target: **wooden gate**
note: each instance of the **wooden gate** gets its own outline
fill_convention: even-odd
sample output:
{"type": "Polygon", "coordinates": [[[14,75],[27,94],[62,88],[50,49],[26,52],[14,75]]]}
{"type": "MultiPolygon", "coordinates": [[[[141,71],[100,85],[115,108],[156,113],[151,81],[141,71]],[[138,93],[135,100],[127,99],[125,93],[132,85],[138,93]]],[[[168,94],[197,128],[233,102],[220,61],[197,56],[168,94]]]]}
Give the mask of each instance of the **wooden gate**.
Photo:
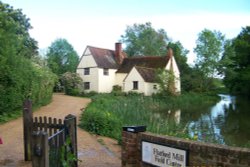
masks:
{"type": "Polygon", "coordinates": [[[24,104],[23,114],[24,130],[24,150],[25,160],[28,161],[32,160],[32,167],[58,167],[63,166],[62,162],[63,163],[73,167],[77,167],[77,136],[76,121],[76,117],[72,115],[67,115],[63,121],[60,119],[48,117],[37,117],[33,118],[31,108],[32,108],[32,104],[30,100],[26,100],[24,104]]]}

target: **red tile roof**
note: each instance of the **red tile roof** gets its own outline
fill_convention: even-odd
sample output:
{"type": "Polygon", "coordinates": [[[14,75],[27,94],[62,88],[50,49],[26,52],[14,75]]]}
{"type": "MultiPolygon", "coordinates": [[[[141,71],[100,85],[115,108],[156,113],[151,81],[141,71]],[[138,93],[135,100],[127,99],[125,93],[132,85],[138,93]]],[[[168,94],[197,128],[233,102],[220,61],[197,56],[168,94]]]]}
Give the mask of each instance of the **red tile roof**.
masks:
{"type": "Polygon", "coordinates": [[[154,69],[161,68],[165,68],[169,59],[168,57],[164,56],[165,57],[153,56],[148,56],[142,57],[142,56],[140,57],[135,57],[125,58],[123,61],[123,62],[117,72],[118,73],[129,73],[132,68],[136,66],[150,68],[154,69]]]}
{"type": "Polygon", "coordinates": [[[164,68],[165,68],[169,59],[169,56],[160,57],[158,56],[144,56],[132,57],[126,58],[126,53],[122,52],[125,58],[124,59],[121,65],[118,64],[115,58],[115,52],[116,51],[107,49],[99,48],[91,46],[86,46],[88,47],[96,62],[98,67],[101,68],[118,69],[116,73],[129,73],[132,68],[136,66],[141,75],[143,75],[146,79],[148,81],[154,80],[153,77],[153,69],[164,68]],[[151,77],[147,77],[146,71],[147,72],[149,72],[151,77]]]}
{"type": "Polygon", "coordinates": [[[89,46],[88,47],[96,62],[98,66],[98,67],[103,68],[118,69],[119,66],[115,60],[115,51],[113,50],[105,49],[89,46]]]}
{"type": "Polygon", "coordinates": [[[142,77],[143,78],[145,82],[155,83],[156,81],[156,69],[141,67],[137,66],[135,67],[136,69],[142,77]]]}

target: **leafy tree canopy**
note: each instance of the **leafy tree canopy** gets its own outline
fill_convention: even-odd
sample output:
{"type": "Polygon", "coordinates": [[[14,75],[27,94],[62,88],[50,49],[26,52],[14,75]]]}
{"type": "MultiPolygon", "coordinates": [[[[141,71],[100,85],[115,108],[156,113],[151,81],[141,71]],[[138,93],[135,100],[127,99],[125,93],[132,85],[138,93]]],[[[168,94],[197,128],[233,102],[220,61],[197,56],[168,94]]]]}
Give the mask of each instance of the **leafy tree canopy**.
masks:
{"type": "Polygon", "coordinates": [[[76,70],[79,59],[79,58],[76,52],[73,48],[71,44],[70,45],[66,39],[56,39],[51,45],[48,50],[47,57],[48,65],[55,74],[60,75],[66,72],[75,72],[76,70]]]}
{"type": "Polygon", "coordinates": [[[1,31],[0,32],[2,35],[0,36],[1,40],[1,46],[4,46],[6,43],[9,44],[11,43],[15,49],[18,56],[22,56],[27,58],[31,58],[35,55],[38,54],[37,49],[38,49],[37,44],[37,43],[34,39],[29,36],[28,30],[32,28],[32,27],[29,22],[29,19],[23,14],[21,9],[15,9],[11,6],[7,4],[5,4],[0,1],[0,27],[1,31]]]}
{"type": "Polygon", "coordinates": [[[203,30],[203,31],[199,33],[198,38],[196,42],[196,46],[193,51],[197,54],[197,59],[195,64],[203,73],[206,77],[214,77],[216,74],[218,67],[219,63],[218,63],[222,55],[224,43],[224,36],[221,32],[217,31],[213,31],[206,29],[203,30]]]}
{"type": "Polygon", "coordinates": [[[135,24],[132,26],[128,26],[126,30],[125,29],[125,34],[121,36],[121,43],[125,43],[126,47],[125,51],[128,55],[129,56],[145,56],[143,55],[150,56],[162,56],[166,55],[167,51],[167,43],[170,41],[165,30],[162,29],[156,30],[153,28],[150,22],[145,23],[147,24],[135,24]]]}
{"type": "Polygon", "coordinates": [[[29,36],[28,30],[31,28],[29,21],[20,9],[15,9],[11,6],[0,1],[0,72],[0,122],[5,121],[3,116],[10,115],[17,110],[20,110],[24,99],[28,97],[32,99],[34,105],[42,105],[48,103],[51,99],[52,95],[52,91],[56,78],[54,74],[49,70],[40,66],[33,61],[34,57],[37,57],[37,42],[29,36]]]}
{"type": "Polygon", "coordinates": [[[234,39],[232,40],[228,40],[225,46],[225,51],[222,58],[221,63],[221,72],[225,75],[224,80],[225,85],[230,89],[232,93],[235,93],[243,95],[250,96],[250,60],[250,26],[246,26],[248,27],[243,28],[239,35],[234,39]]]}
{"type": "Polygon", "coordinates": [[[125,32],[125,33],[126,34],[121,36],[121,42],[125,43],[126,47],[124,51],[130,56],[166,56],[168,48],[172,48],[174,55],[180,71],[181,79],[182,90],[186,91],[190,91],[192,87],[188,85],[188,84],[192,78],[190,76],[190,71],[191,69],[187,63],[187,55],[189,51],[185,49],[179,41],[175,42],[174,42],[168,37],[166,32],[163,29],[155,30],[152,26],[150,22],[148,22],[144,24],[135,24],[132,26],[128,26],[125,32]]]}

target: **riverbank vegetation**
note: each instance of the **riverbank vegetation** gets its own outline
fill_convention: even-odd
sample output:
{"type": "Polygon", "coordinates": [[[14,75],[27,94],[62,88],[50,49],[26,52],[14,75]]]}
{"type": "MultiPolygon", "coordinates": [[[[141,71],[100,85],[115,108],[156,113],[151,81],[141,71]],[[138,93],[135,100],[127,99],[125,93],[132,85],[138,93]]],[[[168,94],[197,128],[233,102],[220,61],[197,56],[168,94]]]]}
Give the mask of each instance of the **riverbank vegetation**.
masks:
{"type": "Polygon", "coordinates": [[[182,124],[176,124],[173,119],[169,117],[171,114],[178,110],[184,110],[193,106],[199,106],[210,105],[219,99],[216,96],[204,95],[193,93],[184,94],[180,96],[171,96],[165,97],[154,95],[156,96],[148,97],[138,94],[132,93],[126,94],[122,94],[113,93],[111,94],[99,94],[92,97],[92,102],[86,109],[83,113],[81,119],[80,126],[88,131],[93,133],[110,137],[121,140],[121,132],[122,126],[131,125],[147,125],[147,131],[159,134],[168,135],[172,135],[186,138],[190,138],[186,125],[182,124]]]}

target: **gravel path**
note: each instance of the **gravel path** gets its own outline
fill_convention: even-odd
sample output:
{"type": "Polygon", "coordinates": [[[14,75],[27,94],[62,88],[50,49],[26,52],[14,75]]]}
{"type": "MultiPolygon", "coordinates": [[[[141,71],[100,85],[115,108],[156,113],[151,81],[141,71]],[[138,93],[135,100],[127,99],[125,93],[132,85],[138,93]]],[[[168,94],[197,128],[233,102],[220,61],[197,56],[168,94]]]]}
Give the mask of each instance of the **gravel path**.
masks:
{"type": "MultiPolygon", "coordinates": [[[[120,161],[121,149],[117,144],[117,142],[111,139],[99,136],[92,135],[78,127],[77,131],[78,135],[78,157],[81,161],[79,163],[79,167],[117,167],[121,166],[121,159],[120,161]]],[[[0,167],[14,167],[18,166],[25,167],[30,167],[32,163],[24,161],[23,142],[23,121],[22,117],[4,124],[0,125],[0,135],[3,140],[3,144],[0,147],[0,167]]],[[[66,115],[71,114],[75,115],[79,118],[81,113],[81,109],[85,108],[90,101],[90,99],[84,98],[73,97],[60,94],[54,94],[52,103],[46,106],[40,108],[40,109],[33,113],[33,116],[48,116],[63,119],[66,115]]]]}

